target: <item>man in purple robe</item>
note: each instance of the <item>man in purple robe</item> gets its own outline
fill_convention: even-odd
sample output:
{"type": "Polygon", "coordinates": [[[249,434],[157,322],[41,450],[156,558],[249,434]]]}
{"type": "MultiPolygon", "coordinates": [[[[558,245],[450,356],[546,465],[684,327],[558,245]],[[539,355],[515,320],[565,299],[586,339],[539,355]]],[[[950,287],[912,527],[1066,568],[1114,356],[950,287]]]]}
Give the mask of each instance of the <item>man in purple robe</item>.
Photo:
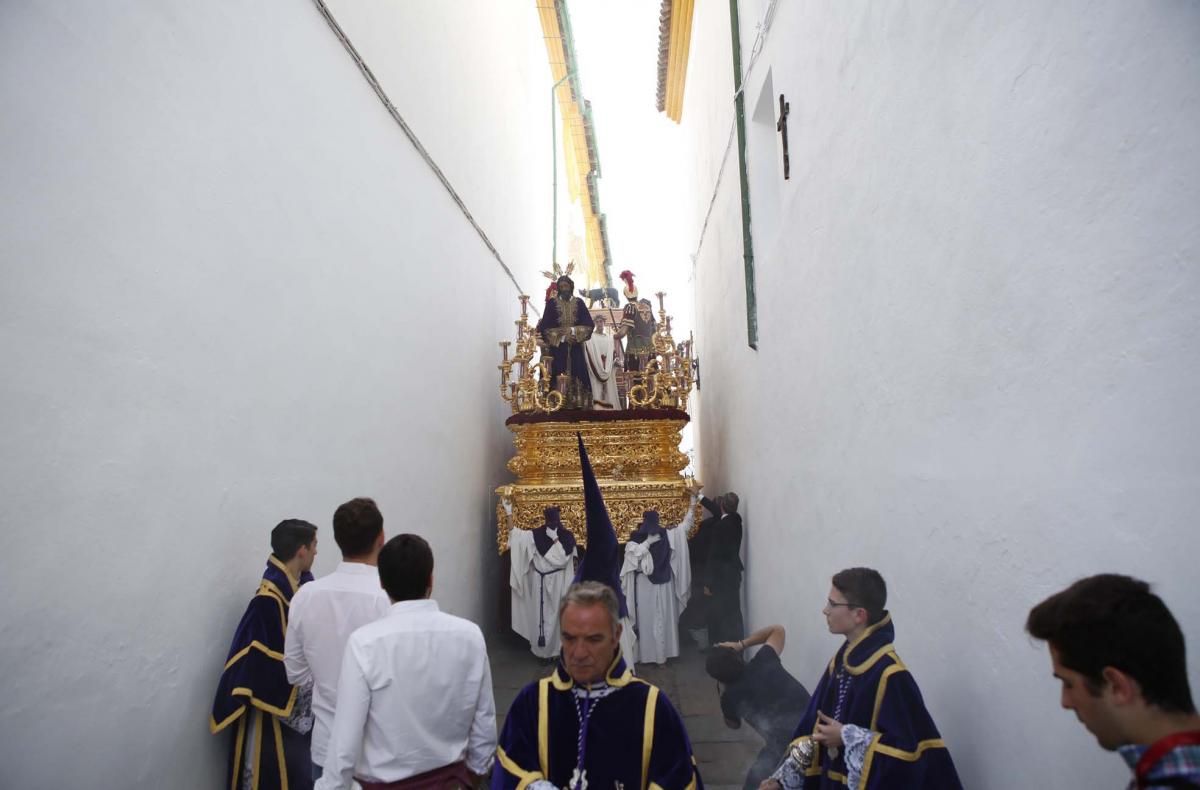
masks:
{"type": "Polygon", "coordinates": [[[834,575],[824,612],[830,632],[846,637],[814,691],[784,761],[762,788],[817,790],[884,790],[918,788],[925,790],[963,790],[949,752],[936,727],[916,683],[894,649],[894,624],[886,608],[887,587],[879,572],[868,568],[849,568],[834,575]]]}
{"type": "Polygon", "coordinates": [[[585,790],[591,788],[703,788],[682,718],[660,689],[635,676],[622,657],[626,605],[617,585],[617,539],[581,438],[579,448],[584,486],[588,548],[575,581],[558,608],[558,622],[563,648],[554,673],[524,688],[513,702],[501,733],[491,784],[492,790],[585,790]]]}
{"type": "Polygon", "coordinates": [[[231,728],[230,760],[227,772],[229,790],[280,790],[285,787],[300,790],[312,787],[312,769],[309,747],[312,722],[310,685],[306,690],[289,683],[284,663],[285,639],[290,602],[302,584],[312,581],[311,567],[317,551],[316,527],[307,521],[288,519],[275,526],[271,534],[272,551],[255,596],[251,600],[237,628],[221,676],[210,719],[210,730],[215,734],[231,728]]]}
{"type": "Polygon", "coordinates": [[[560,375],[566,375],[561,384],[564,397],[563,409],[590,409],[592,405],[592,392],[584,344],[591,336],[594,326],[593,319],[582,299],[574,296],[574,283],[566,274],[556,280],[557,296],[547,300],[541,319],[536,328],[543,344],[543,352],[551,356],[551,387],[560,388],[560,375]]]}

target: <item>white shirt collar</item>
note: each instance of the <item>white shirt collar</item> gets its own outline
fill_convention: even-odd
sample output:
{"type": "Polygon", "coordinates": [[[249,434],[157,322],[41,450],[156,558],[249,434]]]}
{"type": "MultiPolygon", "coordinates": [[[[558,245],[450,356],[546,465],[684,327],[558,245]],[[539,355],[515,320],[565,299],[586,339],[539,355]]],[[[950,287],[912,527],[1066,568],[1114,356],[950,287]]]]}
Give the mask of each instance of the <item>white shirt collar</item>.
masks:
{"type": "Polygon", "coordinates": [[[343,560],[338,565],[334,572],[360,575],[377,574],[378,570],[376,566],[369,565],[365,563],[343,560]]]}
{"type": "Polygon", "coordinates": [[[427,597],[426,599],[401,601],[392,603],[388,615],[389,616],[412,613],[427,612],[436,612],[440,611],[436,600],[427,597]]]}

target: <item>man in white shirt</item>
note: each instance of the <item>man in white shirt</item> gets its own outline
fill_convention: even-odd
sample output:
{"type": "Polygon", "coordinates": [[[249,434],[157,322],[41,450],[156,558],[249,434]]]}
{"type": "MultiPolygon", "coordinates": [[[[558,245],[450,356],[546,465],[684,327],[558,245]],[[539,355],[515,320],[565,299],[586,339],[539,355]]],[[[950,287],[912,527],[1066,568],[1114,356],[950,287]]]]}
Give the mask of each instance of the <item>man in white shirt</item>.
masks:
{"type": "Polygon", "coordinates": [[[433,555],[427,543],[417,535],[397,535],[385,544],[378,556],[379,577],[393,604],[385,617],[352,633],[342,660],[335,719],[323,775],[315,790],[349,790],[356,779],[365,790],[405,790],[409,788],[474,786],[490,768],[497,743],[493,691],[485,643],[478,625],[442,612],[430,597],[432,587],[433,555]]]}
{"type": "Polygon", "coordinates": [[[339,506],[333,517],[334,538],[342,552],[343,560],[332,574],[304,585],[293,599],[286,637],[284,662],[289,681],[297,686],[313,682],[313,710],[315,717],[311,748],[313,780],[320,778],[326,759],[327,747],[334,718],[337,685],[345,646],[351,634],[360,627],[378,619],[387,613],[390,603],[381,585],[377,568],[377,557],[384,543],[383,518],[375,502],[368,498],[356,498],[339,506]]]}

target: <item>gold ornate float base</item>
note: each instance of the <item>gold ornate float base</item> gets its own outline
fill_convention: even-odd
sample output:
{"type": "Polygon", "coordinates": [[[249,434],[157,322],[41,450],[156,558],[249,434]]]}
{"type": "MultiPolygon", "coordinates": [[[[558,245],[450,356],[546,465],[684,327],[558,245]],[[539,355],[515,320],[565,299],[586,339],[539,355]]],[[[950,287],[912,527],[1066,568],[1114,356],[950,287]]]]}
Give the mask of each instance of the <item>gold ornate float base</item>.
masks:
{"type": "Polygon", "coordinates": [[[560,412],[550,415],[515,415],[506,423],[514,435],[516,455],[507,466],[518,478],[516,483],[497,488],[497,538],[500,554],[508,550],[508,533],[513,529],[535,529],[544,522],[543,509],[552,506],[560,507],[562,521],[582,545],[586,545],[583,491],[576,434],[581,434],[619,541],[625,542],[647,510],[658,510],[663,526],[670,528],[684,521],[697,482],[680,474],[689,460],[679,449],[681,431],[688,421],[687,413],[676,410],[638,410],[618,412],[560,412]]]}

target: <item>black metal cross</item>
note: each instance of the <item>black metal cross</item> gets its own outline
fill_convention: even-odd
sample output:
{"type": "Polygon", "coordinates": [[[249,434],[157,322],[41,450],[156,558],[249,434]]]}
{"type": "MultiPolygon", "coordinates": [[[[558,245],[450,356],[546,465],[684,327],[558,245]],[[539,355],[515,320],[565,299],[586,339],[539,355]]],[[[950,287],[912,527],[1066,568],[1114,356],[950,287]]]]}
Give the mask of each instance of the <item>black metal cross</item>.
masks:
{"type": "Polygon", "coordinates": [[[786,102],[784,94],[780,94],[779,99],[780,116],[777,125],[777,130],[782,134],[784,178],[786,180],[790,178],[790,164],[788,144],[787,118],[790,111],[790,103],[786,102]]]}

